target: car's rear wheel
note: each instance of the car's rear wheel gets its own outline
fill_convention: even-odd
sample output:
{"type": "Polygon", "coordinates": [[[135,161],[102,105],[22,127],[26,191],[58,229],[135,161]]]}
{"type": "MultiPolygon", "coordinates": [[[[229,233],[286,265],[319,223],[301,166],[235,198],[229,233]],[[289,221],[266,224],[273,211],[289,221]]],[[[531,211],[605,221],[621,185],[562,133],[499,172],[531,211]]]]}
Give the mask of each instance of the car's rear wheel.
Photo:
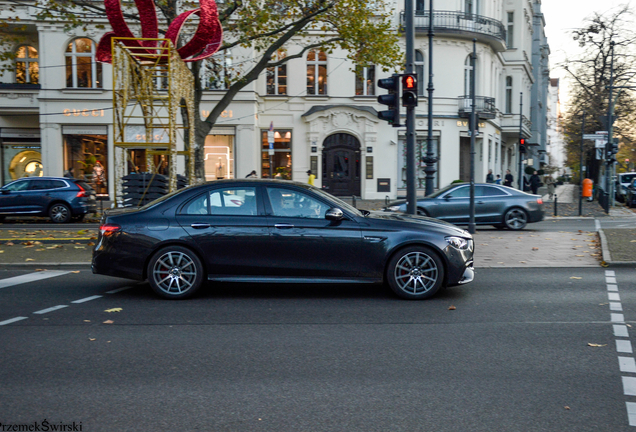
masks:
{"type": "Polygon", "coordinates": [[[52,206],[49,210],[49,216],[51,220],[55,223],[67,223],[71,218],[71,211],[67,205],[61,203],[57,203],[52,206]]]}
{"type": "Polygon", "coordinates": [[[181,299],[189,297],[195,293],[202,285],[204,273],[200,259],[190,250],[184,247],[174,245],[163,248],[156,252],[148,264],[147,273],[149,282],[153,290],[160,296],[170,299],[181,299]]]}
{"type": "Polygon", "coordinates": [[[400,297],[407,299],[426,299],[435,295],[439,290],[443,282],[444,276],[444,270],[442,262],[438,255],[429,248],[422,246],[414,246],[403,249],[393,256],[388,265],[386,277],[390,288],[400,297]]]}
{"type": "Polygon", "coordinates": [[[512,230],[519,230],[523,229],[526,225],[528,220],[528,216],[524,210],[519,208],[512,208],[507,211],[504,216],[504,223],[506,227],[512,230]]]}

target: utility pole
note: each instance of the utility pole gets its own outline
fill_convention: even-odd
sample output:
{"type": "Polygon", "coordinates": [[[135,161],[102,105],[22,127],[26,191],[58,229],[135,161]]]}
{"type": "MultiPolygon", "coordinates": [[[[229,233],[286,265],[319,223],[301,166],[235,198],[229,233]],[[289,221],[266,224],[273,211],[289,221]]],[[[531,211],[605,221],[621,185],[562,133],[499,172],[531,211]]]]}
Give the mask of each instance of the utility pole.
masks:
{"type": "Polygon", "coordinates": [[[433,16],[433,0],[429,0],[429,19],[428,42],[429,51],[428,56],[428,116],[427,154],[424,160],[426,164],[425,173],[426,171],[426,186],[425,195],[428,196],[434,192],[436,167],[435,165],[438,160],[433,147],[433,93],[434,89],[433,84],[433,39],[434,35],[433,16]]]}
{"type": "Polygon", "coordinates": [[[473,51],[471,55],[470,95],[471,99],[470,136],[470,190],[469,213],[469,224],[468,229],[469,233],[474,234],[475,232],[475,149],[475,145],[477,126],[476,104],[475,83],[476,39],[473,39],[473,51]]]}
{"type": "Polygon", "coordinates": [[[580,179],[579,184],[580,184],[579,199],[579,216],[582,216],[582,200],[584,172],[583,161],[583,136],[585,132],[585,121],[586,113],[584,109],[582,119],[581,133],[580,150],[580,166],[579,175],[580,179]]]}
{"type": "MultiPolygon", "coordinates": [[[[407,106],[406,129],[406,164],[407,186],[407,213],[412,215],[416,214],[417,204],[416,175],[415,129],[415,106],[407,106]]],[[[414,39],[415,35],[414,22],[414,0],[405,0],[406,50],[406,74],[414,73],[414,39]]]]}
{"type": "Polygon", "coordinates": [[[523,91],[520,94],[520,106],[519,137],[519,145],[518,143],[519,151],[519,168],[518,177],[519,190],[523,192],[523,178],[524,178],[522,170],[523,166],[523,156],[525,152],[525,145],[523,139],[523,91]]]}
{"type": "MultiPolygon", "coordinates": [[[[610,74],[609,94],[608,115],[607,125],[608,135],[606,146],[611,146],[613,130],[613,100],[612,102],[614,79],[614,51],[615,41],[610,42],[611,51],[610,74]]],[[[607,151],[606,154],[606,174],[605,178],[606,182],[607,204],[606,213],[609,214],[610,210],[610,205],[613,201],[612,184],[611,180],[613,164],[611,157],[607,157],[607,151]]]]}

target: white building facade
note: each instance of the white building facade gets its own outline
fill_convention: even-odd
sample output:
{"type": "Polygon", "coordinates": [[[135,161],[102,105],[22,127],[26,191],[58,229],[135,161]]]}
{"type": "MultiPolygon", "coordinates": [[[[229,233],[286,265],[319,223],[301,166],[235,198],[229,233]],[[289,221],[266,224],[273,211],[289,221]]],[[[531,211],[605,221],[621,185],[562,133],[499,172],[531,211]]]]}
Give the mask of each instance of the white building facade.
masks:
{"type": "MultiPolygon", "coordinates": [[[[376,199],[406,195],[404,128],[395,128],[377,118],[377,111],[385,108],[377,103],[377,96],[385,91],[377,87],[377,79],[388,75],[374,67],[360,68],[347,59],[346,53],[314,50],[280,67],[264,72],[258,80],[245,87],[218,119],[206,140],[205,157],[206,179],[243,177],[255,169],[260,177],[276,177],[305,182],[309,169],[317,176],[315,184],[336,195],[376,199]],[[268,144],[273,134],[273,153],[268,144]]],[[[433,85],[433,143],[438,159],[435,187],[443,187],[455,180],[469,180],[470,141],[468,124],[470,77],[475,72],[479,130],[475,150],[475,180],[483,182],[489,169],[503,177],[508,168],[518,180],[519,158],[518,139],[531,137],[533,126],[529,120],[534,104],[547,105],[547,101],[532,100],[533,72],[533,28],[541,0],[447,0],[434,2],[433,85]],[[475,71],[469,66],[475,38],[477,57],[475,71]]],[[[103,197],[112,197],[115,189],[112,114],[112,67],[94,61],[94,51],[103,31],[65,31],[63,24],[29,21],[33,13],[26,2],[16,12],[24,16],[28,41],[15,47],[18,57],[13,71],[0,77],[0,184],[27,175],[61,175],[72,166],[76,177],[89,176],[97,161],[106,169],[106,180],[95,187],[103,197]]],[[[416,113],[417,157],[425,156],[428,127],[426,89],[428,82],[428,1],[416,1],[416,37],[415,44],[420,100],[416,113]]],[[[222,95],[234,68],[253,62],[252,51],[235,50],[216,59],[215,67],[207,70],[200,116],[204,119],[222,95]]],[[[405,23],[401,5],[396,2],[395,28],[405,23]]],[[[418,188],[425,189],[424,163],[418,163],[418,188]]],[[[145,155],[133,152],[132,158],[143,171],[145,155]]],[[[295,39],[286,52],[295,51],[303,42],[295,39]]]]}

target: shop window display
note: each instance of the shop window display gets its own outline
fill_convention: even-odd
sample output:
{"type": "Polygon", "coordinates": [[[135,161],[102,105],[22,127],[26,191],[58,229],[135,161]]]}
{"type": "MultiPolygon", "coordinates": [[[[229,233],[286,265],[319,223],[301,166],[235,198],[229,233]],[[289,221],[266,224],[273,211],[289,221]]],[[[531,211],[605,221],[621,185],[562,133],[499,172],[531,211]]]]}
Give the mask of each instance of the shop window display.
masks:
{"type": "Polygon", "coordinates": [[[88,183],[94,188],[98,197],[103,197],[108,196],[108,168],[107,137],[104,135],[64,135],[64,153],[65,155],[64,168],[66,172],[72,167],[76,178],[84,179],[88,183]]]}
{"type": "Polygon", "coordinates": [[[268,130],[262,130],[262,165],[261,170],[263,178],[274,178],[292,180],[292,155],[291,150],[292,134],[291,130],[282,130],[275,129],[274,133],[273,154],[270,154],[270,149],[268,139],[268,130]]]}
{"type": "Polygon", "coordinates": [[[204,162],[206,181],[221,179],[235,178],[234,171],[234,135],[207,135],[204,147],[204,162]]]}

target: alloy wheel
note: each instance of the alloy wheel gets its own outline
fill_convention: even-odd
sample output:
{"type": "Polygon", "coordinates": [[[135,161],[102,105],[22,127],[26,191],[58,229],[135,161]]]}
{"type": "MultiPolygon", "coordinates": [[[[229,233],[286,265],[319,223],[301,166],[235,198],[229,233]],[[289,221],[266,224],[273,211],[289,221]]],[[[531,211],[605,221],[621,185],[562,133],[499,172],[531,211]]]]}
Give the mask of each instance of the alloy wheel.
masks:
{"type": "Polygon", "coordinates": [[[523,210],[519,209],[511,209],[506,213],[505,218],[505,223],[508,228],[514,230],[518,230],[522,229],[526,226],[527,222],[527,215],[523,210]]]}
{"type": "Polygon", "coordinates": [[[437,284],[439,277],[439,269],[437,264],[433,258],[424,252],[418,251],[413,251],[403,255],[398,261],[395,266],[393,277],[398,288],[405,293],[412,295],[421,295],[431,290],[437,284]]]}
{"type": "Polygon", "coordinates": [[[56,204],[51,208],[50,213],[50,217],[54,223],[63,223],[67,222],[70,218],[70,211],[66,205],[60,204],[56,204]]]}
{"type": "Polygon", "coordinates": [[[188,254],[178,251],[170,251],[158,258],[153,267],[152,276],[157,288],[169,295],[177,295],[185,293],[192,289],[196,285],[197,275],[197,267],[194,261],[188,254]]]}

